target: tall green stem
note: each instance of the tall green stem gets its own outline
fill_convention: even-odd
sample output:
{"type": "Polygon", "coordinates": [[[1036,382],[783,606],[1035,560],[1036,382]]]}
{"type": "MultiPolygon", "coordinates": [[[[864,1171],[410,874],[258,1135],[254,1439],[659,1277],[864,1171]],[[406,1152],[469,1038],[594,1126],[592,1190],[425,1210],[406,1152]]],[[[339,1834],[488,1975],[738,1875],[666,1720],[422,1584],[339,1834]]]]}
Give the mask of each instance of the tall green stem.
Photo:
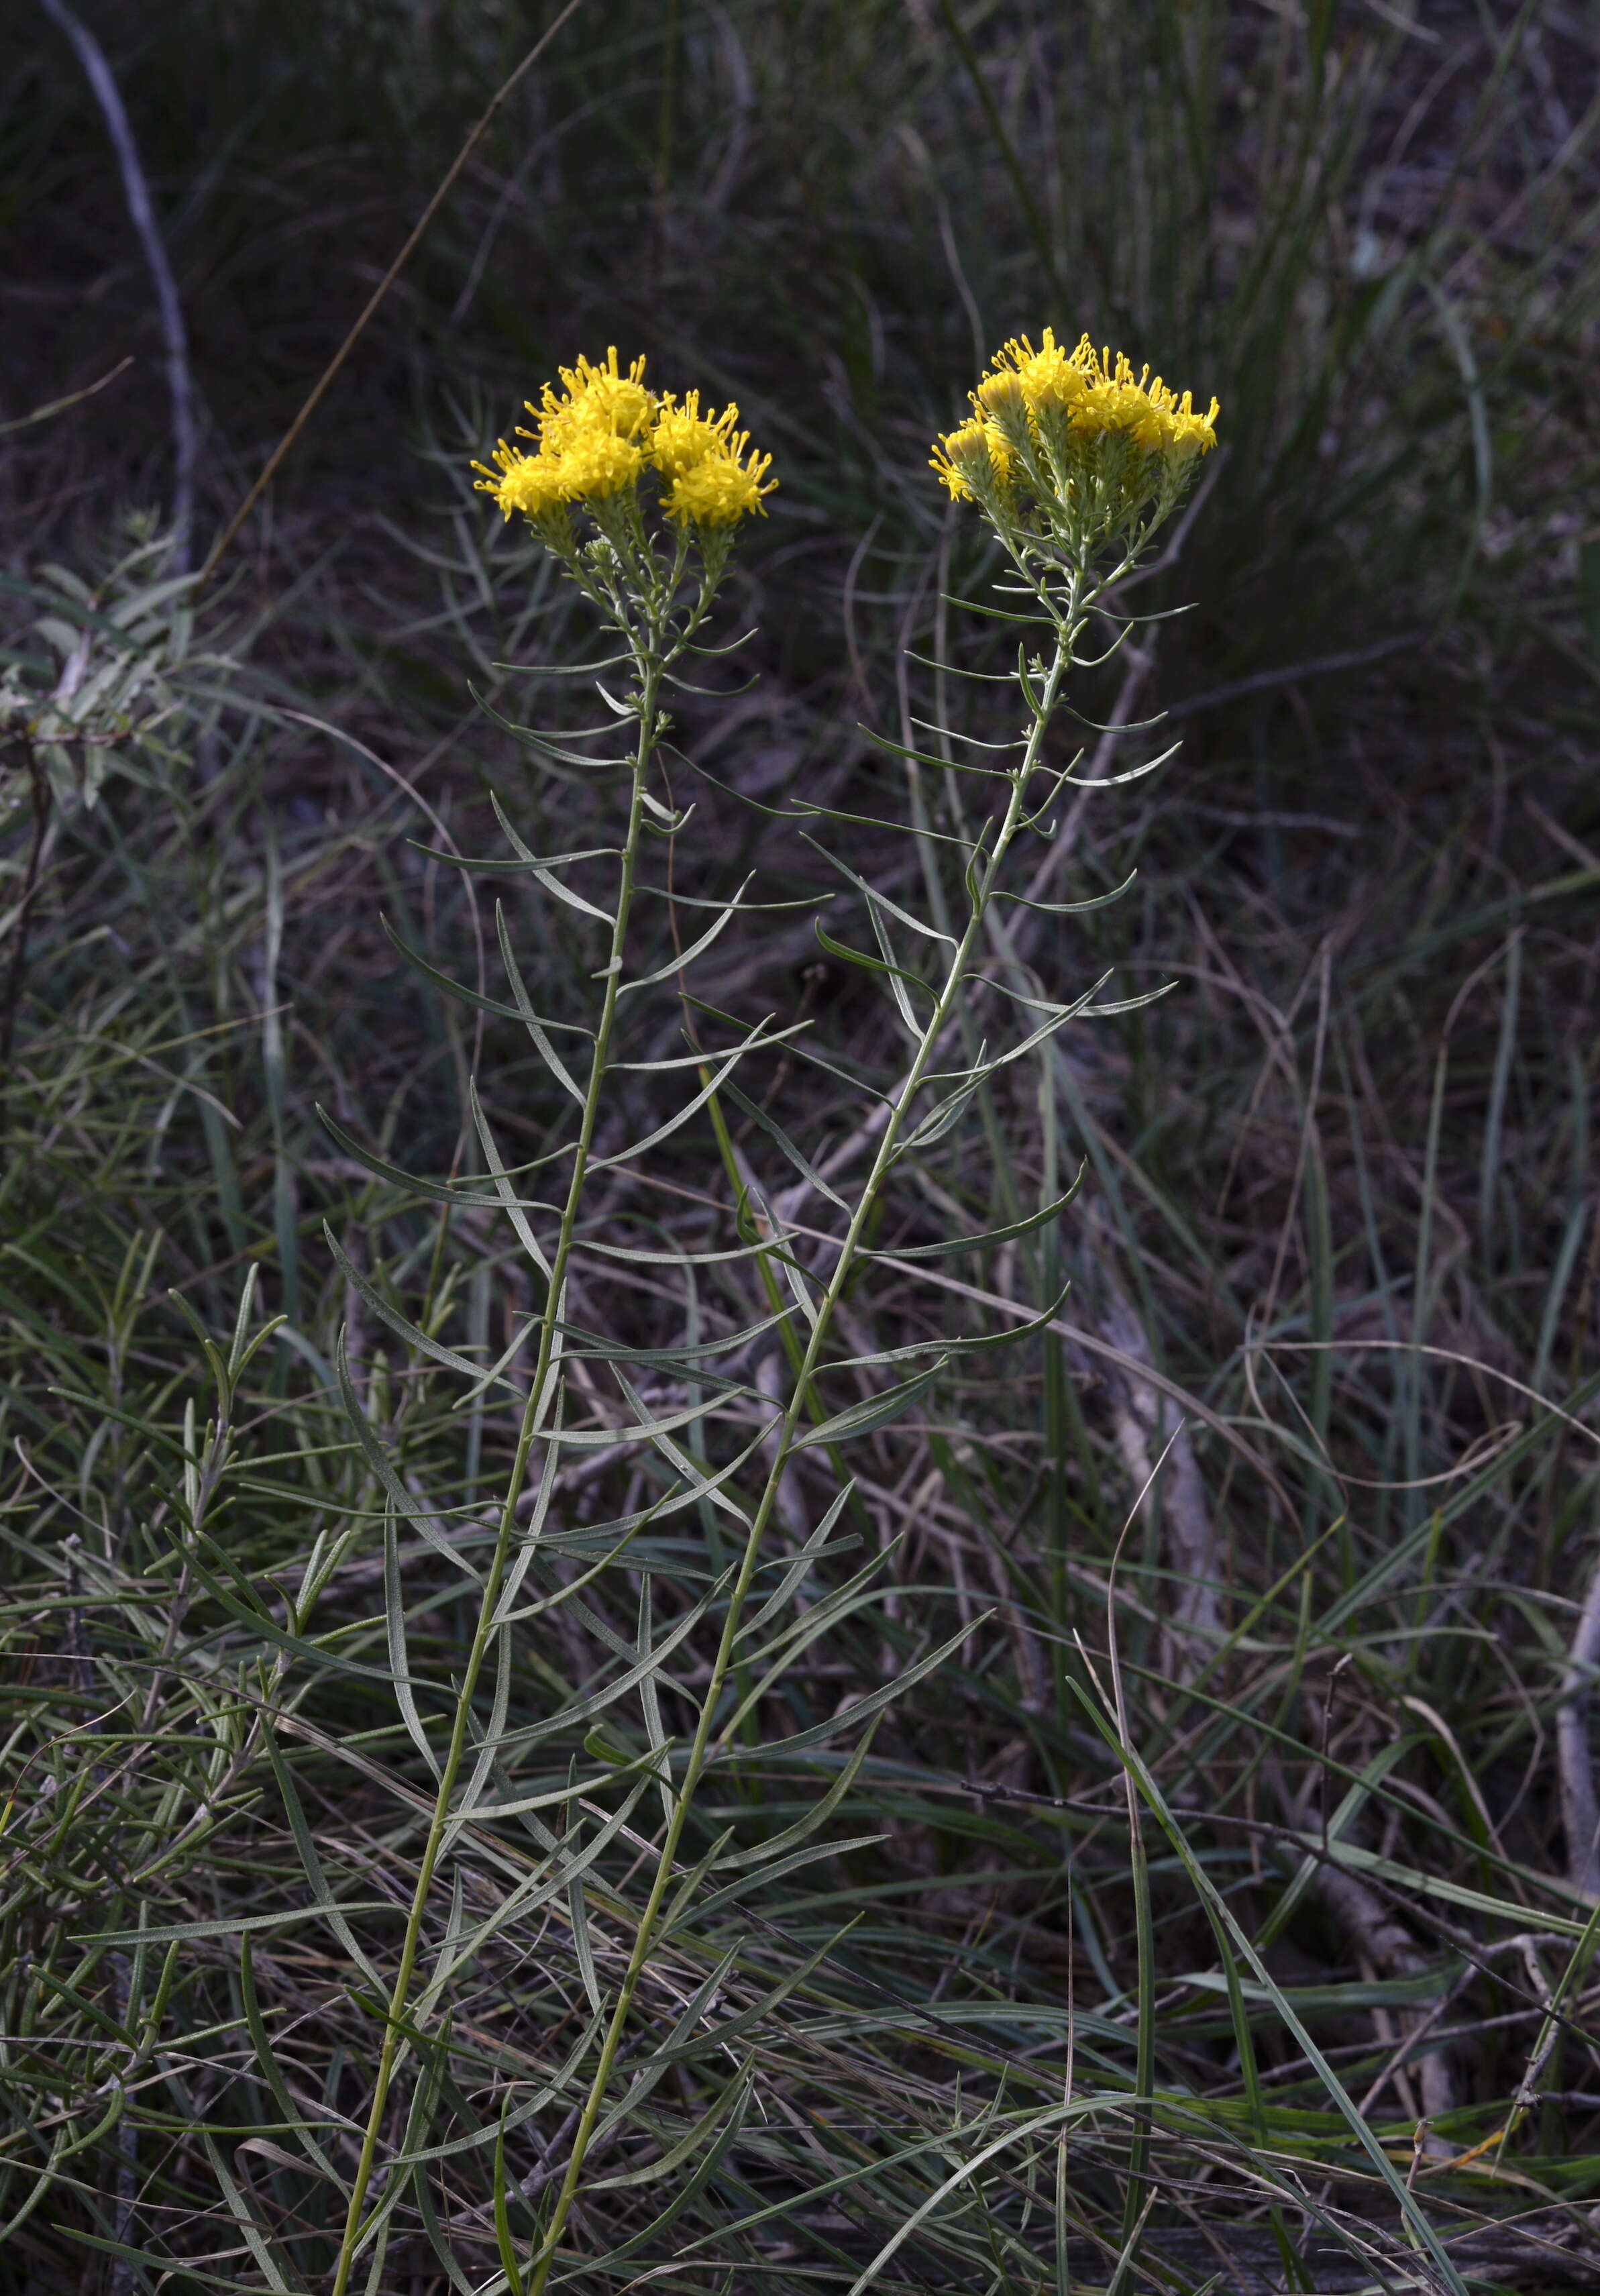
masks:
{"type": "Polygon", "coordinates": [[[449,1820],[450,1806],[464,1755],[477,1683],[496,1632],[495,1616],[513,1545],[517,1506],[527,1480],[529,1459],[546,1407],[545,1398],[554,1352],[560,1308],[611,1041],[642,829],[645,778],[656,740],[658,696],[664,663],[653,635],[648,649],[640,649],[639,731],[631,781],[630,806],[603,1004],[566,1198],[551,1265],[546,1308],[540,1324],[537,1357],[474,1631],[456,1700],[451,1731],[407,1918],[381,2049],[369,2116],[349,2201],[332,2296],[345,2296],[360,2243],[365,2210],[420,1948],[424,1915],[449,1820]]]}
{"type": "Polygon", "coordinates": [[[744,1603],[833,1314],[851,1270],[863,1231],[898,1152],[901,1133],[953,1013],[977,944],[997,875],[1024,813],[1023,792],[1039,761],[1044,736],[1071,659],[1076,624],[1070,619],[1058,622],[1054,657],[1041,691],[1022,758],[1012,776],[1007,804],[987,867],[977,885],[967,925],[948,966],[935,1009],[895,1101],[821,1300],[779,1430],[769,1469],[746,1539],[713,1667],[630,1956],[577,2129],[551,2221],[527,2285],[527,2296],[542,2296],[582,2175],[585,2159],[652,1945],[694,1795],[709,1759],[718,1706],[732,1662],[744,1603]]]}

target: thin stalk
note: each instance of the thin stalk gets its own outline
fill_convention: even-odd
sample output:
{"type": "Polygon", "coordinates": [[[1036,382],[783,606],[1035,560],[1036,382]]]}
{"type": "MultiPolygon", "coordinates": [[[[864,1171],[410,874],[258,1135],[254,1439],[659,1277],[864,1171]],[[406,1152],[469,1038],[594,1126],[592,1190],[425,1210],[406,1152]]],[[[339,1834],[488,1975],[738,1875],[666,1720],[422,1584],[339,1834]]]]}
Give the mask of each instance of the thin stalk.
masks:
{"type": "Polygon", "coordinates": [[[1012,778],[1006,810],[936,1006],[895,1102],[817,1308],[812,1331],[786,1406],[767,1478],[751,1524],[704,1699],[632,1950],[576,2132],[547,2232],[527,2283],[526,2296],[542,2296],[580,2182],[585,2159],[655,1933],[693,1798],[708,1761],[719,1698],[730,1669],[745,1601],[836,1306],[850,1273],[860,1239],[897,1152],[900,1132],[950,1021],[980,938],[998,872],[1025,814],[1023,791],[1038,764],[1044,736],[1072,658],[1073,625],[1058,619],[1054,659],[1044,683],[1022,758],[1012,778]]]}
{"type": "Polygon", "coordinates": [[[654,633],[640,658],[639,731],[630,791],[630,807],[602,1012],[574,1155],[572,1172],[551,1264],[546,1306],[541,1323],[536,1367],[530,1382],[473,1636],[469,1649],[428,1833],[407,1916],[362,2149],[351,2192],[332,2296],[345,2296],[359,2243],[363,2214],[400,2042],[405,2012],[420,1949],[423,1923],[464,1753],[476,1685],[495,1634],[495,1614],[512,1546],[517,1504],[526,1481],[529,1459],[544,1413],[563,1288],[606,1069],[616,1010],[643,823],[644,783],[657,733],[657,701],[664,664],[654,633]]]}

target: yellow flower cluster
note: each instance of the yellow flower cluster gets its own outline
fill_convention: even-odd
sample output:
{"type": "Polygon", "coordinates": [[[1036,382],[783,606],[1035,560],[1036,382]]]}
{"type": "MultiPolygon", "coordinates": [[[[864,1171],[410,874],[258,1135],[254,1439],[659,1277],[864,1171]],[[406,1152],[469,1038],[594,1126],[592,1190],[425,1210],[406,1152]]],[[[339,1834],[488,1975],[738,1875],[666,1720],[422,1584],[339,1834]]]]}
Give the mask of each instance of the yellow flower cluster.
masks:
{"type": "Polygon", "coordinates": [[[569,506],[582,504],[592,510],[635,489],[648,471],[662,481],[661,509],[675,522],[725,530],[762,507],[762,498],[777,482],[765,480],[772,458],[750,452],[748,432],[736,430],[737,406],[702,414],[698,391],[689,391],[680,403],[671,392],[659,398],[643,381],[645,361],[641,356],[622,372],[614,346],[599,367],[580,356],[575,368],[560,368],[561,390],[546,382],[538,407],[527,404],[536,427],[515,433],[534,444],[531,455],[501,439],[493,453],[493,468],[474,462],[479,489],[490,493],[507,518],[520,511],[536,525],[563,518],[569,506]]]}
{"type": "Polygon", "coordinates": [[[1047,327],[1037,350],[1028,337],[1008,340],[971,396],[973,414],[938,440],[931,464],[953,497],[1001,511],[1015,507],[1018,487],[1026,482],[1045,511],[1082,512],[1091,493],[1100,496],[1098,521],[1107,529],[1146,503],[1169,504],[1182,488],[1194,460],[1216,444],[1217,399],[1203,414],[1195,410],[1189,390],[1179,395],[1146,367],[1136,373],[1126,356],[1095,348],[1086,333],[1073,351],[1065,351],[1047,327]],[[1106,496],[1114,477],[1117,502],[1106,496]]]}

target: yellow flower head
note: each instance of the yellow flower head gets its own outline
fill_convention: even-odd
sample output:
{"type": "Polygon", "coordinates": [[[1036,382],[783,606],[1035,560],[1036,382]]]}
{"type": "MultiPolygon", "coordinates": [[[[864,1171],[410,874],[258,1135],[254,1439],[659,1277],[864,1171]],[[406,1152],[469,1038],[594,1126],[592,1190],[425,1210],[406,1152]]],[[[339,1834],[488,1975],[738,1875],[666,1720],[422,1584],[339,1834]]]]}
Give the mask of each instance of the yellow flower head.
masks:
{"type": "Polygon", "coordinates": [[[562,453],[574,435],[598,432],[633,441],[649,424],[656,411],[655,396],[644,385],[644,356],[634,358],[626,373],[619,371],[616,346],[611,346],[603,366],[595,366],[581,355],[574,367],[558,369],[562,392],[546,383],[538,409],[529,404],[529,412],[536,416],[539,436],[545,444],[562,453]]]}
{"type": "Polygon", "coordinates": [[[676,522],[715,529],[731,528],[748,514],[762,512],[762,497],[775,488],[775,480],[762,483],[771,461],[770,455],[747,454],[748,432],[722,431],[719,444],[675,475],[661,505],[667,517],[676,522]]]}
{"type": "Polygon", "coordinates": [[[563,500],[605,500],[634,487],[646,466],[644,447],[595,423],[585,427],[573,426],[564,433],[559,453],[552,458],[546,447],[537,460],[551,460],[560,480],[563,500]]]}
{"type": "Polygon", "coordinates": [[[737,417],[737,406],[731,404],[718,415],[701,413],[699,390],[690,390],[679,406],[670,392],[663,398],[649,442],[650,459],[664,479],[670,480],[683,477],[706,461],[725,453],[737,417]]]}
{"type": "Polygon", "coordinates": [[[1180,399],[1168,410],[1169,433],[1167,441],[1169,451],[1184,459],[1196,454],[1209,451],[1216,443],[1215,424],[1219,410],[1219,403],[1213,395],[1208,412],[1202,416],[1194,410],[1191,390],[1186,389],[1180,399]]]}
{"type": "Polygon", "coordinates": [[[1017,457],[997,423],[972,416],[951,433],[939,435],[930,463],[956,501],[983,500],[1009,488],[1014,477],[1017,457]]]}
{"type": "Polygon", "coordinates": [[[1096,349],[1086,333],[1068,353],[1046,327],[1037,349],[1027,336],[1006,341],[971,395],[972,415],[937,443],[931,465],[954,499],[977,502],[1007,531],[1020,520],[1036,521],[1077,549],[1092,549],[1143,517],[1146,525],[1167,515],[1182,494],[1190,463],[1216,444],[1217,400],[1203,415],[1196,411],[1189,390],[1180,396],[1146,366],[1136,373],[1127,356],[1096,349]]]}
{"type": "Polygon", "coordinates": [[[1027,455],[1034,440],[1031,411],[1018,375],[1005,369],[984,378],[971,399],[993,451],[997,441],[1008,458],[1027,455]]]}
{"type": "Polygon", "coordinates": [[[737,407],[702,411],[699,391],[658,398],[644,384],[643,356],[622,371],[613,346],[602,366],[583,358],[559,371],[561,390],[546,383],[537,407],[527,403],[535,427],[518,431],[537,451],[499,441],[489,465],[474,463],[480,488],[491,494],[505,517],[521,511],[539,529],[548,545],[567,555],[574,544],[566,508],[582,504],[603,524],[618,498],[631,495],[648,471],[661,481],[661,509],[676,524],[726,532],[761,506],[776,482],[767,479],[771,456],[750,452],[749,433],[736,430],[737,407]]]}
{"type": "Polygon", "coordinates": [[[1027,336],[1010,340],[993,360],[989,374],[979,385],[973,402],[985,406],[996,394],[1019,389],[1030,413],[1036,416],[1046,408],[1071,406],[1082,398],[1087,387],[1083,357],[1088,347],[1087,335],[1071,356],[1056,343],[1052,329],[1046,327],[1037,352],[1027,336]]]}
{"type": "Polygon", "coordinates": [[[1082,365],[1087,387],[1073,409],[1074,424],[1085,430],[1128,434],[1140,447],[1162,451],[1180,461],[1214,446],[1218,402],[1213,398],[1207,415],[1194,413],[1192,391],[1186,391],[1181,398],[1146,366],[1136,375],[1125,354],[1093,350],[1086,335],[1074,356],[1082,365]]]}
{"type": "Polygon", "coordinates": [[[490,493],[507,520],[517,511],[535,521],[556,509],[568,499],[559,459],[544,452],[530,456],[501,439],[493,453],[494,469],[474,461],[472,468],[482,474],[473,482],[478,489],[490,493]]]}
{"type": "Polygon", "coordinates": [[[1007,341],[971,397],[977,414],[1012,424],[1019,395],[1036,427],[1040,417],[1062,411],[1079,431],[1128,434],[1139,446],[1190,455],[1215,445],[1216,399],[1203,416],[1194,413],[1190,391],[1179,397],[1146,366],[1137,374],[1125,354],[1095,349],[1086,332],[1072,353],[1065,353],[1046,327],[1038,351],[1026,336],[1007,341]]]}

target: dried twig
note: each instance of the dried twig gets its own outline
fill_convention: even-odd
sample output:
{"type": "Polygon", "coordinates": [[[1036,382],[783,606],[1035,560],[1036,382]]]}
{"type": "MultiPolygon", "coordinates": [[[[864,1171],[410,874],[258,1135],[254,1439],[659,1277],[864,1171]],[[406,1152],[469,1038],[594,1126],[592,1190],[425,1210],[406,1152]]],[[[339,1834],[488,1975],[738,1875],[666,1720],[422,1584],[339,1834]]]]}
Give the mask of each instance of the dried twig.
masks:
{"type": "MultiPolygon", "coordinates": [[[[1316,1864],[1315,1889],[1326,1912],[1349,1939],[1364,1967],[1377,1977],[1412,1978],[1433,1966],[1432,1957],[1376,1890],[1327,1853],[1325,1783],[1324,1852],[1316,1864]]],[[[1432,2158],[1453,2157],[1456,2148],[1433,2127],[1441,2117],[1455,2111],[1459,2102],[1448,2054],[1440,2046],[1421,2049],[1448,2004],[1449,1988],[1440,1986],[1446,2000],[1425,2003],[1399,2017],[1401,2047],[1392,2052],[1383,2070],[1385,2080],[1403,2071],[1414,2049],[1421,2119],[1418,2133],[1418,2152],[1432,2158]]],[[[1317,1791],[1309,1781],[1299,1810],[1288,1806],[1284,1814],[1303,1823],[1305,1799],[1317,1791]]],[[[1361,2103],[1364,2115],[1375,2102],[1381,2083],[1375,2081],[1361,2103]]]]}
{"type": "Polygon", "coordinates": [[[37,406],[25,415],[0,423],[0,439],[51,419],[94,397],[120,377],[134,362],[130,355],[124,357],[108,372],[88,385],[37,406]]]}
{"type": "Polygon", "coordinates": [[[1561,1696],[1556,1717],[1557,1756],[1569,1877],[1573,1888],[1590,1898],[1600,1898],[1600,1808],[1597,1804],[1588,1729],[1590,1694],[1600,1657],[1600,1563],[1598,1560],[1592,1572],[1561,1684],[1561,1696]]]}
{"type": "MultiPolygon", "coordinates": [[[[570,0],[501,86],[470,133],[413,229],[258,476],[210,551],[198,578],[201,586],[208,582],[346,362],[355,346],[422,240],[478,144],[508,98],[583,1],[570,0]]],[[[53,11],[61,0],[43,0],[53,11]]]]}
{"type": "Polygon", "coordinates": [[[1417,644],[1424,634],[1413,628],[1370,645],[1310,659],[1259,672],[1178,701],[1166,711],[1167,723],[1177,722],[1251,693],[1290,684],[1307,677],[1327,675],[1370,665],[1417,644]]]}
{"type": "MultiPolygon", "coordinates": [[[[1344,1867],[1325,1860],[1318,1865],[1316,1887],[1325,1908],[1353,1944],[1359,1956],[1380,1976],[1413,1977],[1432,1966],[1429,1955],[1366,1882],[1344,1867]]],[[[1423,2119],[1429,2126],[1421,2147],[1430,2156],[1454,2156],[1456,2147],[1431,2127],[1459,2103],[1448,2054],[1437,2046],[1421,2054],[1415,2064],[1423,2119]]],[[[1417,2045],[1438,2018],[1439,2004],[1401,2015],[1399,2021],[1407,2051],[1417,2045]]]]}
{"type": "MultiPolygon", "coordinates": [[[[1173,1622],[1163,1636],[1163,1666],[1177,1682],[1190,1681],[1221,1640],[1224,1630],[1217,1537],[1187,1423],[1181,1422],[1169,1438],[1167,1400],[1154,1385],[1119,1368],[1108,1374],[1117,1442],[1135,1488],[1148,1490],[1147,1505],[1160,1515],[1174,1577],[1173,1622]],[[1153,1483],[1153,1461],[1164,1456],[1164,1468],[1158,1485],[1153,1483]]],[[[1096,1256],[1096,1279],[1107,1294],[1107,1304],[1099,1319],[1105,1337],[1131,1365],[1150,1366],[1153,1357],[1144,1325],[1103,1258],[1096,1256]]]]}

